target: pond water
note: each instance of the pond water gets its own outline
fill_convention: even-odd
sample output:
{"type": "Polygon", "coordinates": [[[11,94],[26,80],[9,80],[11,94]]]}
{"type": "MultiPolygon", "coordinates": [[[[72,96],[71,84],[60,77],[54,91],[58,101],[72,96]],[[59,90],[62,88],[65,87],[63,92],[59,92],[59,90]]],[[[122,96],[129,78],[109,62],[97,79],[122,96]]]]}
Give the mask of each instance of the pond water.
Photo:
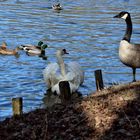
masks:
{"type": "MultiPolygon", "coordinates": [[[[113,16],[120,12],[125,10],[131,12],[133,23],[133,31],[132,42],[140,43],[140,38],[140,0],[118,0],[117,1],[111,0],[100,0],[96,1],[92,0],[65,0],[67,1],[61,0],[59,2],[63,5],[63,10],[59,12],[54,11],[51,9],[51,5],[58,1],[47,0],[42,0],[38,1],[32,0],[0,0],[0,42],[6,41],[10,50],[21,44],[37,44],[41,40],[49,46],[46,50],[46,55],[48,56],[48,60],[43,60],[38,57],[27,56],[24,52],[20,51],[20,57],[18,58],[11,56],[6,56],[0,55],[0,120],[12,115],[11,99],[15,97],[23,97],[24,102],[24,112],[26,112],[41,107],[43,103],[42,99],[47,88],[45,85],[42,74],[43,69],[47,66],[48,63],[56,61],[55,53],[58,48],[66,48],[70,54],[65,57],[65,61],[78,61],[85,71],[85,77],[84,86],[79,89],[85,96],[95,90],[94,70],[102,69],[104,82],[105,86],[109,86],[113,83],[121,83],[130,82],[132,79],[132,73],[131,69],[123,65],[118,58],[118,50],[119,42],[123,36],[125,31],[125,23],[123,20],[113,19],[113,16]]],[[[137,79],[140,79],[140,73],[138,69],[137,74],[137,79]]]]}

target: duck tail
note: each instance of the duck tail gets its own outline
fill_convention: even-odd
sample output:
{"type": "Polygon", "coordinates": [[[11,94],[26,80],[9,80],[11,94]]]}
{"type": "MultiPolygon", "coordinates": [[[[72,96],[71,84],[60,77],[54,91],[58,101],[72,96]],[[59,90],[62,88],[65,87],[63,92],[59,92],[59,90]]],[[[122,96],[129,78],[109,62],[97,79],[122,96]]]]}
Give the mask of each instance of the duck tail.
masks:
{"type": "Polygon", "coordinates": [[[23,45],[21,45],[17,47],[21,50],[25,50],[23,49],[27,46],[23,45]]]}

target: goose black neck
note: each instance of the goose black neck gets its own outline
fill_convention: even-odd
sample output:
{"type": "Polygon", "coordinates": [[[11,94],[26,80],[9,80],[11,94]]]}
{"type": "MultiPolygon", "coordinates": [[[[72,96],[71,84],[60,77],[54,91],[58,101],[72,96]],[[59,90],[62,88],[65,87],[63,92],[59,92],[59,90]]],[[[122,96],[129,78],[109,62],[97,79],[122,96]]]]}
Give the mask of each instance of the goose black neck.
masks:
{"type": "Polygon", "coordinates": [[[129,42],[130,42],[131,37],[132,33],[132,23],[130,15],[125,19],[127,20],[125,20],[127,25],[125,34],[123,38],[123,40],[125,40],[129,42]]]}

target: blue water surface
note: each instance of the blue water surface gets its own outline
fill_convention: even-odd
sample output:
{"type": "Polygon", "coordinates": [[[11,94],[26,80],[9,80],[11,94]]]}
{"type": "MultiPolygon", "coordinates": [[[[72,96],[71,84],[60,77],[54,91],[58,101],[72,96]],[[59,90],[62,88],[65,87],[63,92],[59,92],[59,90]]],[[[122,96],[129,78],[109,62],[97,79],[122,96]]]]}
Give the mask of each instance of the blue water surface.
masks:
{"type": "MultiPolygon", "coordinates": [[[[85,77],[84,86],[79,89],[84,96],[96,90],[94,76],[94,71],[98,69],[102,69],[104,82],[105,86],[109,86],[113,83],[121,83],[130,82],[132,79],[132,73],[131,69],[123,65],[118,58],[118,51],[119,43],[122,38],[125,31],[125,23],[123,20],[113,19],[113,16],[122,11],[127,11],[131,13],[133,24],[133,31],[132,42],[139,43],[140,33],[140,0],[116,0],[118,1],[110,0],[100,0],[96,1],[92,0],[78,0],[74,1],[70,0],[61,0],[59,1],[63,7],[63,10],[59,12],[52,10],[51,5],[58,1],[46,0],[0,0],[0,43],[6,41],[9,49],[13,49],[21,44],[37,44],[41,40],[49,46],[46,50],[46,55],[48,56],[48,60],[43,60],[38,57],[27,56],[24,52],[20,51],[20,55],[19,59],[14,56],[6,56],[0,55],[0,120],[1,120],[12,115],[11,99],[15,97],[23,97],[24,112],[26,112],[41,107],[43,103],[42,99],[47,88],[44,82],[42,72],[49,62],[56,62],[55,53],[58,48],[65,48],[70,54],[65,57],[65,62],[74,61],[79,62],[85,72],[85,77]]],[[[137,79],[140,79],[140,72],[138,69],[137,74],[137,79]]]]}

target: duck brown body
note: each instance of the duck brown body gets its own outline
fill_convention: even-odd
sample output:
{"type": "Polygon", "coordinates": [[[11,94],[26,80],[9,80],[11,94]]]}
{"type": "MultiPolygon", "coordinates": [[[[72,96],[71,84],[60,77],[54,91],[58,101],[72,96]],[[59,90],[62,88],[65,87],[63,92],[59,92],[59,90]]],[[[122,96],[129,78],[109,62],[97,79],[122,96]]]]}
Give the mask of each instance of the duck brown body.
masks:
{"type": "Polygon", "coordinates": [[[5,49],[1,49],[0,47],[0,54],[7,55],[15,55],[19,53],[17,51],[19,50],[15,49],[13,50],[5,49]]]}
{"type": "Polygon", "coordinates": [[[7,55],[17,55],[18,53],[18,48],[12,49],[14,50],[7,49],[7,44],[4,42],[3,42],[1,47],[0,48],[0,54],[7,55]]]}

